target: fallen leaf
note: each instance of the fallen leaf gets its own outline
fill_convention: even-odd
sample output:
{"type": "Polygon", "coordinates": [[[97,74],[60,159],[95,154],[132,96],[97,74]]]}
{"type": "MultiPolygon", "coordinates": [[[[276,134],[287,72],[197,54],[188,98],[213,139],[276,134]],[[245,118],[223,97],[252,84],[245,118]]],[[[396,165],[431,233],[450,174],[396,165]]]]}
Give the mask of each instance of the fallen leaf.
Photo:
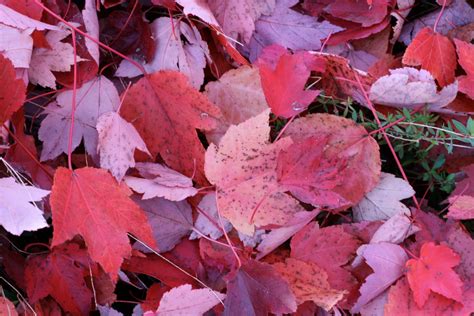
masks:
{"type": "Polygon", "coordinates": [[[296,119],[289,125],[283,135],[299,141],[284,149],[278,158],[278,180],[298,198],[305,202],[320,206],[325,206],[337,210],[346,208],[359,202],[367,192],[371,191],[377,184],[379,180],[381,162],[377,142],[371,137],[367,137],[367,133],[363,127],[356,124],[352,120],[328,114],[312,114],[296,119]]]}
{"type": "Polygon", "coordinates": [[[282,191],[276,180],[276,159],[279,152],[292,142],[288,137],[272,144],[268,141],[270,130],[268,123],[269,114],[268,110],[236,126],[231,126],[221,140],[219,146],[212,144],[207,148],[205,169],[206,175],[210,182],[217,186],[217,203],[219,210],[224,217],[229,220],[238,231],[248,235],[252,235],[256,227],[272,224],[277,225],[284,225],[297,213],[304,210],[297,201],[282,191]],[[249,220],[254,215],[253,221],[249,220]]]}
{"type": "Polygon", "coordinates": [[[445,216],[457,220],[468,220],[474,218],[474,197],[467,195],[456,196],[454,195],[449,198],[448,200],[450,204],[448,214],[445,216]]]}
{"type": "Polygon", "coordinates": [[[16,79],[15,70],[11,62],[0,54],[0,72],[2,75],[2,83],[0,86],[0,125],[4,123],[11,118],[14,113],[21,108],[25,100],[26,93],[26,89],[25,85],[21,79],[16,79]]]}
{"type": "Polygon", "coordinates": [[[455,48],[450,39],[438,33],[433,32],[432,28],[426,27],[418,32],[416,36],[407,48],[403,56],[402,62],[406,65],[415,66],[420,66],[430,72],[440,85],[443,87],[453,83],[455,78],[456,58],[455,48]]]}
{"type": "Polygon", "coordinates": [[[217,128],[211,131],[206,132],[207,139],[211,142],[217,144],[230,126],[239,124],[248,119],[257,115],[268,108],[261,84],[258,69],[248,66],[243,66],[237,69],[233,69],[228,71],[221,76],[218,81],[209,82],[206,86],[205,93],[210,101],[219,107],[222,113],[222,117],[217,122],[217,128]]]}
{"type": "Polygon", "coordinates": [[[373,274],[369,275],[359,290],[361,294],[355,305],[351,308],[351,313],[359,313],[362,307],[381,294],[401,277],[404,273],[405,267],[408,257],[403,248],[397,245],[389,243],[380,243],[376,244],[371,244],[366,246],[361,254],[365,259],[367,263],[373,270],[373,274]]]}
{"type": "Polygon", "coordinates": [[[220,110],[214,105],[202,94],[191,86],[183,74],[171,71],[161,71],[146,76],[133,85],[126,94],[121,109],[122,116],[133,124],[145,142],[153,158],[159,153],[166,163],[172,168],[188,176],[196,174],[196,181],[202,184],[207,182],[203,174],[204,158],[204,149],[198,137],[196,129],[211,130],[216,126],[216,121],[220,116],[220,110]],[[157,125],[160,129],[160,133],[156,133],[157,125]]]}
{"type": "Polygon", "coordinates": [[[208,0],[207,2],[216,19],[222,27],[224,33],[231,38],[240,42],[248,43],[255,29],[255,22],[263,15],[271,15],[275,8],[276,0],[259,0],[255,1],[241,0],[208,0]]]}
{"type": "Polygon", "coordinates": [[[294,116],[307,109],[308,105],[316,98],[320,91],[316,90],[306,90],[305,86],[312,70],[305,64],[305,59],[310,58],[308,53],[304,52],[294,54],[290,54],[286,53],[280,56],[275,67],[263,62],[258,63],[262,87],[268,104],[275,115],[287,118],[294,116]]]}
{"type": "Polygon", "coordinates": [[[300,13],[290,8],[298,3],[298,0],[276,0],[276,4],[275,9],[271,15],[263,15],[256,23],[256,29],[252,36],[249,44],[250,56],[251,61],[256,60],[264,47],[274,44],[278,44],[284,47],[295,51],[302,50],[318,50],[321,48],[322,40],[331,34],[343,30],[341,27],[334,25],[327,21],[319,22],[313,17],[300,13]]]}
{"type": "Polygon", "coordinates": [[[256,257],[258,261],[259,260],[264,257],[285,242],[301,229],[313,219],[320,211],[319,210],[315,210],[311,212],[300,212],[296,214],[291,220],[282,227],[274,229],[262,236],[262,242],[258,245],[257,249],[259,252],[256,257]]]}
{"type": "Polygon", "coordinates": [[[130,192],[124,187],[119,186],[116,181],[107,171],[88,167],[72,171],[61,167],[56,170],[50,199],[54,230],[53,235],[52,246],[56,246],[78,235],[82,236],[87,246],[91,259],[99,263],[108,274],[115,280],[123,259],[131,256],[131,248],[128,237],[127,232],[131,233],[151,247],[155,246],[151,228],[144,213],[128,196],[130,192]]]}
{"type": "Polygon", "coordinates": [[[377,0],[370,4],[365,1],[337,0],[332,2],[324,8],[324,11],[335,17],[361,24],[366,27],[382,22],[388,13],[387,7],[389,6],[389,1],[385,0],[377,0]]]}
{"type": "Polygon", "coordinates": [[[409,45],[413,39],[419,32],[423,28],[428,27],[432,28],[436,22],[437,24],[436,31],[441,34],[446,35],[451,29],[474,22],[474,8],[465,0],[453,0],[451,4],[443,9],[442,15],[440,15],[441,7],[404,25],[400,39],[405,45],[409,45]]]}
{"type": "Polygon", "coordinates": [[[354,278],[348,271],[343,268],[352,258],[360,245],[360,241],[352,235],[345,232],[341,226],[335,226],[325,227],[320,229],[316,223],[310,223],[293,236],[290,244],[291,248],[291,257],[297,259],[307,262],[311,262],[317,265],[326,271],[330,285],[334,288],[340,290],[350,290],[356,283],[354,278]]]}
{"type": "Polygon", "coordinates": [[[438,245],[431,242],[424,244],[421,249],[419,259],[411,259],[405,264],[408,270],[407,277],[410,287],[412,290],[415,301],[419,308],[423,307],[429,296],[431,291],[437,293],[446,297],[462,303],[462,289],[463,283],[459,277],[452,269],[454,267],[458,265],[460,261],[460,257],[448,247],[443,245],[438,245]]]}
{"type": "Polygon", "coordinates": [[[458,77],[459,83],[459,90],[467,95],[472,99],[474,99],[474,62],[472,61],[472,57],[474,53],[474,45],[460,40],[454,39],[456,45],[459,63],[467,74],[466,76],[458,77]]]}
{"type": "Polygon", "coordinates": [[[80,249],[78,245],[70,243],[71,244],[64,244],[54,248],[51,253],[32,256],[28,258],[25,271],[26,289],[28,296],[32,303],[36,302],[40,299],[50,296],[56,300],[65,311],[75,315],[89,315],[93,296],[92,290],[88,288],[84,278],[84,273],[87,269],[87,276],[89,273],[90,259],[85,249],[80,249]]]}
{"type": "Polygon", "coordinates": [[[105,169],[108,169],[117,180],[121,181],[128,169],[135,166],[134,151],[137,149],[150,155],[144,142],[133,125],[123,119],[118,112],[107,112],[98,117],[96,127],[98,134],[98,145],[97,149],[100,154],[100,166],[105,169]]]}
{"type": "MultiPolygon", "coordinates": [[[[182,238],[186,236],[191,232],[193,225],[192,214],[192,210],[190,206],[186,201],[174,202],[159,198],[145,200],[135,197],[133,199],[144,211],[148,219],[148,222],[152,229],[154,238],[158,247],[159,252],[166,252],[172,249],[180,242],[182,238]]],[[[143,252],[150,252],[150,250],[140,244],[135,247],[143,252]]]]}
{"type": "Polygon", "coordinates": [[[225,303],[225,307],[223,315],[247,315],[266,315],[270,313],[278,314],[295,312],[297,308],[295,298],[288,284],[271,265],[253,260],[249,260],[238,269],[228,274],[227,279],[227,295],[225,303]]]}
{"type": "MultiPolygon", "coordinates": [[[[153,73],[162,70],[172,70],[179,71],[188,77],[189,81],[194,88],[198,89],[204,81],[204,69],[206,65],[206,58],[209,54],[207,43],[203,41],[199,32],[195,26],[191,26],[177,19],[171,19],[167,17],[162,17],[155,20],[150,26],[154,37],[156,41],[156,46],[154,55],[152,59],[149,63],[143,64],[145,70],[149,73],[153,73]],[[184,43],[181,39],[181,36],[185,39],[184,43]]],[[[142,71],[128,61],[123,60],[115,75],[121,77],[135,77],[142,74],[142,71]]]]}
{"type": "Polygon", "coordinates": [[[142,199],[150,199],[156,197],[162,197],[168,200],[175,201],[180,201],[197,194],[198,190],[193,187],[193,183],[191,179],[161,164],[149,163],[136,163],[136,168],[140,174],[144,178],[140,178],[131,176],[127,176],[123,179],[127,185],[136,192],[143,194],[142,199]]]}
{"type": "MultiPolygon", "coordinates": [[[[82,16],[84,21],[84,25],[87,31],[87,34],[93,38],[99,39],[100,31],[99,26],[99,22],[97,14],[97,10],[96,1],[90,0],[86,0],[84,5],[84,9],[82,11],[82,16]]],[[[97,64],[99,66],[99,59],[100,55],[99,46],[97,43],[86,37],[85,39],[85,45],[89,53],[97,64]]]]}
{"type": "Polygon", "coordinates": [[[431,293],[422,308],[418,307],[413,298],[409,285],[406,278],[401,278],[395,285],[391,287],[388,293],[388,300],[384,308],[384,315],[388,316],[411,315],[429,316],[432,315],[470,315],[473,311],[472,303],[473,299],[472,291],[469,293],[464,301],[465,306],[457,302],[435,293],[431,293]]]}
{"type": "Polygon", "coordinates": [[[192,289],[191,285],[186,284],[172,289],[164,294],[160,302],[156,313],[151,312],[147,312],[143,315],[148,316],[160,315],[167,316],[201,316],[213,307],[221,302],[227,295],[208,289],[192,289]]]}
{"type": "Polygon", "coordinates": [[[0,205],[0,223],[6,230],[12,234],[19,236],[25,231],[34,231],[49,226],[43,216],[43,211],[33,202],[40,201],[50,193],[50,191],[44,190],[18,183],[13,177],[0,178],[0,199],[2,202],[0,205]]]}
{"type": "Polygon", "coordinates": [[[398,178],[391,174],[382,172],[380,177],[380,181],[374,189],[366,194],[360,202],[352,208],[354,220],[358,222],[367,221],[386,220],[399,213],[410,214],[409,208],[399,201],[414,196],[415,192],[409,183],[402,179],[398,178]]]}
{"type": "MultiPolygon", "coordinates": [[[[53,72],[67,72],[71,70],[71,67],[74,63],[74,52],[72,44],[60,42],[64,39],[69,36],[71,32],[65,28],[64,30],[50,31],[46,34],[45,38],[51,48],[35,48],[32,53],[31,60],[28,70],[29,78],[31,83],[40,85],[47,88],[56,89],[56,79],[53,72]]],[[[78,62],[86,60],[76,55],[76,61],[78,62]]]]}
{"type": "Polygon", "coordinates": [[[427,106],[430,111],[442,111],[444,107],[450,103],[456,98],[458,87],[457,81],[451,84],[446,86],[438,93],[437,87],[433,78],[429,72],[423,69],[418,70],[414,68],[406,67],[404,68],[390,69],[390,74],[380,78],[370,87],[370,98],[373,102],[384,105],[395,107],[413,109],[423,105],[427,106]]]}
{"type": "Polygon", "coordinates": [[[4,5],[5,4],[0,4],[0,23],[17,28],[22,30],[31,29],[35,29],[40,31],[43,30],[57,30],[60,29],[56,26],[41,22],[35,19],[29,17],[20,13],[9,7],[4,5]]]}
{"type": "Polygon", "coordinates": [[[199,202],[198,207],[201,211],[197,217],[194,223],[194,227],[200,234],[193,230],[191,234],[189,239],[194,240],[192,239],[201,238],[201,234],[209,236],[212,239],[216,240],[223,235],[223,228],[227,233],[232,229],[232,224],[226,220],[227,219],[222,218],[222,227],[220,226],[220,222],[218,214],[216,198],[216,193],[210,193],[203,197],[203,199],[199,202]]]}
{"type": "Polygon", "coordinates": [[[3,315],[14,316],[18,316],[18,314],[15,308],[15,306],[11,301],[4,297],[0,297],[0,314],[3,315]]]}
{"type": "Polygon", "coordinates": [[[331,310],[343,297],[346,291],[339,291],[332,289],[327,279],[327,273],[315,264],[306,262],[291,258],[287,258],[285,263],[276,263],[273,266],[290,285],[290,287],[294,294],[298,305],[302,304],[306,301],[312,301],[317,305],[323,308],[327,311],[331,310]]]}
{"type": "Polygon", "coordinates": [[[23,30],[8,26],[0,23],[0,53],[11,61],[14,67],[19,68],[29,68],[33,49],[33,40],[31,36],[34,30],[30,29],[23,30]]]}
{"type": "MultiPolygon", "coordinates": [[[[103,76],[99,76],[78,88],[76,94],[76,106],[74,118],[74,127],[72,135],[72,151],[80,144],[82,139],[84,139],[84,145],[88,153],[93,156],[97,156],[97,152],[98,134],[96,130],[97,119],[101,114],[109,112],[116,111],[120,103],[118,92],[114,85],[110,80],[103,76]]],[[[38,134],[40,140],[43,141],[43,148],[41,154],[41,161],[53,159],[63,153],[67,153],[68,149],[69,141],[68,137],[70,130],[72,111],[72,90],[58,93],[57,98],[57,103],[53,102],[46,108],[44,113],[48,115],[42,122],[38,134]]]]}

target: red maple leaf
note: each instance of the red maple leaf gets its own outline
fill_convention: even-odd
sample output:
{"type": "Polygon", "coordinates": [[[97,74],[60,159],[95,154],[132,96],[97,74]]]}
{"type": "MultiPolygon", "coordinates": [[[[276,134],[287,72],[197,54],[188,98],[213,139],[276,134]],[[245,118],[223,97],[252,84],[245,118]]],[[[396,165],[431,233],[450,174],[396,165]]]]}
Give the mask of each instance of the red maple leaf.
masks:
{"type": "Polygon", "coordinates": [[[462,303],[462,288],[463,284],[460,277],[451,269],[459,264],[461,258],[457,254],[448,247],[443,245],[436,245],[429,241],[422,246],[419,259],[411,259],[405,264],[408,269],[407,275],[408,281],[412,290],[415,301],[420,308],[424,305],[428,298],[431,291],[442,295],[446,297],[462,303]]]}
{"type": "Polygon", "coordinates": [[[456,58],[456,54],[454,46],[450,39],[438,33],[433,32],[432,28],[425,27],[418,33],[406,50],[402,60],[403,64],[414,66],[420,66],[429,71],[441,86],[445,86],[453,82],[455,78],[456,58]]]}
{"type": "Polygon", "coordinates": [[[191,86],[183,74],[173,71],[160,71],[146,76],[133,85],[126,94],[121,109],[121,113],[125,120],[132,122],[143,139],[152,155],[156,156],[158,152],[170,167],[190,177],[196,173],[196,180],[201,183],[207,183],[203,172],[204,160],[204,148],[199,139],[196,129],[209,130],[215,128],[216,118],[220,116],[220,110],[202,94],[191,86]]]}
{"type": "Polygon", "coordinates": [[[0,125],[9,119],[12,115],[15,112],[23,105],[25,98],[26,88],[24,82],[20,79],[16,79],[15,69],[9,59],[5,58],[1,53],[0,55],[0,72],[1,76],[0,95],[0,125]]]}
{"type": "Polygon", "coordinates": [[[88,248],[88,252],[93,260],[99,263],[110,276],[115,279],[124,258],[131,257],[131,248],[127,232],[131,233],[152,247],[156,247],[151,228],[143,211],[127,196],[131,193],[125,186],[119,186],[114,178],[105,170],[86,167],[72,171],[64,168],[58,168],[55,174],[50,200],[52,209],[53,226],[54,228],[52,246],[56,246],[78,235],[82,236],[88,248]]]}

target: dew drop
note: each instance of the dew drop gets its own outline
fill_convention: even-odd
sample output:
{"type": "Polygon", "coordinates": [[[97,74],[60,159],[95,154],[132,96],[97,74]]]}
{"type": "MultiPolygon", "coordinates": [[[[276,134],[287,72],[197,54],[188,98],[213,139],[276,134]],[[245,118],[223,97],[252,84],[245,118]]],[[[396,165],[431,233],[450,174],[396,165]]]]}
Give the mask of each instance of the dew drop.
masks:
{"type": "Polygon", "coordinates": [[[300,102],[296,101],[294,101],[291,105],[293,110],[296,111],[300,111],[304,109],[304,107],[300,102]]]}

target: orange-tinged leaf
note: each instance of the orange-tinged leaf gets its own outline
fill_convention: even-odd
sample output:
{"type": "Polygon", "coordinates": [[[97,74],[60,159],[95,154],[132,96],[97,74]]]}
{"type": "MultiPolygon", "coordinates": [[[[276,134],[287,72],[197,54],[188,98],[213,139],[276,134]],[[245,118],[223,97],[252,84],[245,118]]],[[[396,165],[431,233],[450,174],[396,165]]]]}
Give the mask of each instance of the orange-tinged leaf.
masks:
{"type": "Polygon", "coordinates": [[[152,247],[156,246],[146,215],[128,196],[131,192],[124,187],[119,186],[111,174],[104,170],[86,167],[72,171],[64,168],[58,168],[56,172],[50,200],[52,209],[53,226],[54,228],[52,246],[56,246],[78,235],[82,235],[91,258],[102,266],[105,271],[115,279],[124,258],[128,258],[132,255],[127,232],[131,233],[152,247]]]}
{"type": "Polygon", "coordinates": [[[22,106],[25,99],[26,89],[25,85],[21,79],[16,79],[15,70],[10,60],[4,57],[0,53],[0,68],[1,80],[2,84],[0,86],[0,125],[9,119],[10,119],[14,112],[15,112],[22,106]]]}
{"type": "Polygon", "coordinates": [[[418,33],[406,50],[402,60],[403,64],[414,66],[420,66],[426,70],[430,71],[440,85],[441,86],[445,86],[453,82],[455,78],[456,58],[455,48],[450,39],[438,33],[436,33],[429,27],[425,27],[418,33]]]}
{"type": "Polygon", "coordinates": [[[146,76],[133,85],[126,94],[121,109],[121,114],[125,120],[132,122],[153,156],[160,155],[170,167],[188,176],[192,176],[195,172],[197,181],[201,183],[206,182],[203,172],[204,160],[204,148],[199,139],[196,129],[210,130],[216,127],[216,120],[220,115],[220,110],[206,98],[207,97],[192,87],[184,75],[174,71],[160,71],[146,76]]]}
{"type": "Polygon", "coordinates": [[[419,259],[410,259],[406,264],[408,269],[407,276],[410,287],[412,290],[415,301],[420,308],[424,305],[428,298],[431,291],[442,295],[446,297],[462,303],[462,288],[463,284],[458,275],[454,272],[452,268],[458,265],[460,261],[460,257],[448,247],[443,245],[438,245],[431,242],[424,244],[421,249],[419,259]]]}
{"type": "Polygon", "coordinates": [[[326,272],[314,263],[309,263],[292,258],[287,258],[285,263],[281,263],[281,262],[274,264],[274,267],[290,285],[298,304],[302,304],[306,301],[311,300],[319,306],[328,311],[339,301],[343,298],[345,291],[339,291],[331,288],[330,284],[328,282],[328,277],[326,272]]]}

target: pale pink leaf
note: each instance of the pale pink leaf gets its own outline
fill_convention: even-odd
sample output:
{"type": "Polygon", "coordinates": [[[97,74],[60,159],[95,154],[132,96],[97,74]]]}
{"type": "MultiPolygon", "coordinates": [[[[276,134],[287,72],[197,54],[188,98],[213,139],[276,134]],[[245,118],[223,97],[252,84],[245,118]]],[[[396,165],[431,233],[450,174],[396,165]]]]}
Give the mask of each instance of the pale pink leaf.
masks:
{"type": "MultiPolygon", "coordinates": [[[[120,99],[117,90],[112,82],[104,76],[99,76],[81,86],[77,91],[76,100],[77,100],[72,141],[72,149],[74,150],[80,143],[83,138],[87,152],[94,157],[97,155],[98,134],[96,130],[97,119],[102,114],[108,112],[116,111],[120,103],[120,99]]],[[[39,138],[43,143],[43,148],[41,154],[41,161],[55,158],[62,153],[67,153],[68,147],[68,138],[70,127],[72,107],[72,90],[58,93],[57,98],[57,103],[53,102],[46,108],[45,113],[47,116],[42,122],[39,132],[39,138]]]]}
{"type": "MultiPolygon", "coordinates": [[[[96,9],[96,0],[85,0],[84,10],[82,12],[82,16],[84,21],[84,25],[87,31],[87,34],[93,38],[99,40],[99,22],[96,9]]],[[[99,55],[100,57],[99,45],[95,42],[86,37],[85,39],[85,44],[89,53],[93,58],[95,62],[99,65],[99,55]]]]}
{"type": "Polygon", "coordinates": [[[33,40],[30,35],[33,31],[33,29],[22,30],[12,27],[0,24],[0,54],[2,54],[10,60],[15,68],[27,68],[30,66],[30,62],[33,48],[33,40]]]}
{"type": "MultiPolygon", "coordinates": [[[[179,71],[186,75],[195,88],[199,88],[202,84],[204,80],[204,71],[203,69],[206,65],[206,58],[209,54],[207,43],[203,41],[199,32],[194,26],[190,26],[182,21],[166,17],[162,17],[155,20],[150,26],[156,42],[155,54],[150,62],[143,65],[147,72],[152,73],[161,70],[174,70],[179,71]],[[182,36],[187,40],[184,44],[181,38],[182,36]]],[[[134,77],[142,74],[140,70],[128,61],[124,60],[120,65],[115,75],[121,77],[134,77]]]]}
{"type": "Polygon", "coordinates": [[[382,173],[378,185],[361,200],[357,205],[353,207],[353,212],[354,220],[358,222],[365,221],[386,220],[401,212],[408,214],[410,214],[409,210],[400,200],[409,198],[414,195],[415,192],[408,182],[387,173],[382,173]]]}
{"type": "Polygon", "coordinates": [[[116,112],[108,112],[103,114],[97,119],[98,145],[97,149],[100,154],[100,166],[105,169],[108,169],[117,180],[120,182],[128,169],[135,166],[134,154],[135,148],[151,156],[144,142],[132,124],[126,121],[116,112]]]}
{"type": "Polygon", "coordinates": [[[14,10],[7,6],[0,4],[0,23],[17,28],[23,30],[29,29],[44,30],[58,30],[58,27],[53,25],[47,24],[31,18],[20,13],[14,10]]]}
{"type": "Polygon", "coordinates": [[[382,293],[404,274],[405,264],[408,259],[408,257],[403,248],[397,245],[388,243],[381,243],[368,245],[363,251],[362,255],[373,270],[373,274],[369,275],[360,289],[361,295],[351,310],[352,313],[358,313],[363,306],[382,293]]]}
{"type": "MultiPolygon", "coordinates": [[[[220,227],[220,223],[217,211],[216,194],[214,193],[210,193],[203,198],[198,205],[199,209],[207,215],[204,215],[200,212],[194,224],[195,229],[200,233],[206,235],[215,240],[219,238],[223,235],[222,227],[220,227]]],[[[232,224],[228,221],[226,219],[222,218],[223,229],[228,233],[232,228],[232,224]]],[[[202,236],[193,230],[191,234],[189,239],[193,240],[202,236]]]]}
{"type": "Polygon", "coordinates": [[[223,300],[227,296],[219,292],[208,289],[192,289],[192,285],[186,284],[172,289],[164,294],[160,301],[160,303],[156,313],[152,313],[148,312],[144,314],[147,316],[201,316],[223,300]]]}
{"type": "Polygon", "coordinates": [[[474,218],[474,197],[469,195],[462,195],[458,196],[454,195],[449,198],[448,200],[450,204],[449,211],[446,217],[452,218],[458,220],[469,220],[474,218]]]}
{"type": "Polygon", "coordinates": [[[29,186],[17,183],[13,177],[0,179],[0,223],[6,230],[12,234],[19,236],[25,231],[34,231],[49,226],[43,216],[43,213],[34,202],[39,201],[50,193],[50,191],[44,190],[29,186]]]}
{"type": "Polygon", "coordinates": [[[312,220],[319,212],[319,210],[315,210],[311,212],[301,212],[296,214],[285,226],[271,230],[271,231],[262,237],[262,242],[258,245],[257,249],[259,253],[256,258],[258,260],[270,253],[290,238],[312,220]]]}
{"type": "Polygon", "coordinates": [[[458,90],[458,85],[457,81],[444,87],[439,93],[437,90],[437,86],[431,74],[427,71],[423,69],[418,70],[414,68],[406,67],[405,68],[391,69],[390,74],[380,78],[370,87],[370,99],[375,103],[395,107],[401,107],[414,109],[419,106],[426,105],[432,111],[442,111],[444,107],[453,101],[456,97],[458,90]]]}
{"type": "MultiPolygon", "coordinates": [[[[72,44],[60,42],[65,38],[70,35],[70,31],[66,29],[65,30],[51,31],[48,32],[45,37],[51,49],[45,48],[35,48],[32,53],[30,66],[29,67],[28,72],[31,83],[36,84],[53,89],[56,89],[56,79],[52,71],[61,72],[65,72],[70,71],[71,67],[74,63],[74,52],[72,44]]],[[[76,61],[79,62],[85,60],[79,56],[76,56],[76,61]]]]}
{"type": "Polygon", "coordinates": [[[210,100],[220,108],[222,113],[222,118],[219,119],[217,128],[211,131],[206,131],[206,136],[209,141],[218,144],[230,125],[237,125],[267,109],[268,107],[262,88],[258,69],[247,66],[243,66],[237,69],[233,69],[228,71],[216,81],[207,84],[204,92],[210,100]]]}
{"type": "Polygon", "coordinates": [[[233,39],[243,43],[248,43],[255,29],[255,21],[259,19],[262,15],[271,15],[275,7],[275,0],[208,0],[207,2],[211,10],[221,26],[226,35],[233,39]]]}
{"type": "Polygon", "coordinates": [[[251,61],[255,60],[260,54],[261,50],[265,47],[274,44],[278,44],[284,47],[294,50],[318,50],[321,48],[322,40],[331,34],[341,31],[343,28],[332,24],[327,21],[320,22],[314,17],[302,14],[292,9],[290,9],[300,1],[296,0],[277,0],[275,9],[271,15],[263,15],[256,23],[256,29],[249,44],[250,56],[251,61]]]}
{"type": "Polygon", "coordinates": [[[177,0],[175,1],[183,7],[183,12],[187,15],[193,15],[200,18],[205,22],[213,26],[219,26],[219,22],[216,19],[214,15],[211,11],[207,2],[208,1],[196,0],[177,0]]]}
{"type": "Polygon", "coordinates": [[[196,194],[198,190],[193,187],[192,179],[183,175],[178,172],[160,164],[150,163],[137,163],[136,166],[143,178],[128,176],[124,179],[125,183],[136,192],[143,194],[142,199],[150,199],[156,197],[161,197],[173,201],[180,201],[196,194]]]}

